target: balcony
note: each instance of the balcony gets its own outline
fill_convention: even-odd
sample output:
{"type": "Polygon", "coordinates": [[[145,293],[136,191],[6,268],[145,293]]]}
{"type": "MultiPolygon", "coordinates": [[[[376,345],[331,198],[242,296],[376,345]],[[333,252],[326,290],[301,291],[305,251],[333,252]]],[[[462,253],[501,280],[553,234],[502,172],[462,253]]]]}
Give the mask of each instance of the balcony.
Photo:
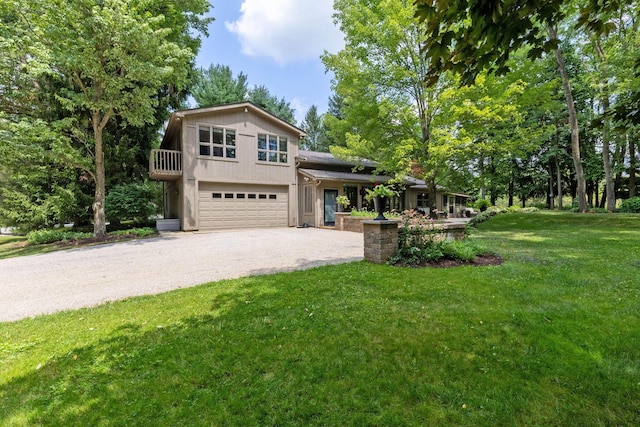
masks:
{"type": "Polygon", "coordinates": [[[150,151],[149,164],[149,176],[151,180],[172,181],[177,180],[182,174],[182,151],[158,149],[154,149],[150,151]]]}

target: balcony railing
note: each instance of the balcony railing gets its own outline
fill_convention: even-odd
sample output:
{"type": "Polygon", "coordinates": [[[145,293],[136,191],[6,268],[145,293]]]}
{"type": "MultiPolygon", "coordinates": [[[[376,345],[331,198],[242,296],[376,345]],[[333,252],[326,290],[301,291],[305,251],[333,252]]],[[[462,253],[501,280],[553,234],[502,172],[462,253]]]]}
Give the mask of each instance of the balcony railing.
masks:
{"type": "Polygon", "coordinates": [[[160,149],[154,149],[150,151],[149,164],[149,174],[151,179],[162,180],[166,181],[178,179],[182,174],[182,155],[181,151],[160,149]]]}

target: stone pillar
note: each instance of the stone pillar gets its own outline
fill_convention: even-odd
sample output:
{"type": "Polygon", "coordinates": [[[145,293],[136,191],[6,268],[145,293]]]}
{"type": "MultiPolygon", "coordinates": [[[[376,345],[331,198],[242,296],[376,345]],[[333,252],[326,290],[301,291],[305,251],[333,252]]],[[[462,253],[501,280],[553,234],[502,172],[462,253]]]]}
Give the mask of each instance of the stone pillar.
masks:
{"type": "Polygon", "coordinates": [[[346,231],[345,218],[351,216],[351,212],[336,212],[334,213],[335,221],[335,229],[339,231],[346,231]]]}
{"type": "Polygon", "coordinates": [[[399,221],[389,220],[366,220],[362,222],[364,230],[364,257],[367,261],[380,264],[385,263],[391,257],[397,254],[398,248],[398,227],[399,221]]]}

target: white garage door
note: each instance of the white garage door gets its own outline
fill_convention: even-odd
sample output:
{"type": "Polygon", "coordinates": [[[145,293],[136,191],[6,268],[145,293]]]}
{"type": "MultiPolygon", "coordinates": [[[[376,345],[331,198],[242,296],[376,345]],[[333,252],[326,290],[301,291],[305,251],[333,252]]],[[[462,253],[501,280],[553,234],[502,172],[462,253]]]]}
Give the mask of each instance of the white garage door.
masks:
{"type": "Polygon", "coordinates": [[[203,230],[212,229],[221,229],[288,226],[288,187],[201,183],[199,189],[198,211],[199,215],[199,229],[203,230]]]}

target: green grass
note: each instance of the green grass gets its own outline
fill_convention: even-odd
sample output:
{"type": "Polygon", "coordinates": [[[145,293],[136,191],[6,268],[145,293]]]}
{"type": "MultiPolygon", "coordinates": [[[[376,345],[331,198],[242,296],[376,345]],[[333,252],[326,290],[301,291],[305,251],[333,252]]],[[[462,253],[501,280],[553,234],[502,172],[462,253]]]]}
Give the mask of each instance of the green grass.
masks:
{"type": "Polygon", "coordinates": [[[156,229],[145,227],[112,231],[107,234],[107,238],[103,241],[97,240],[92,238],[90,233],[77,233],[73,232],[65,233],[65,230],[41,230],[45,236],[49,231],[58,241],[40,243],[39,239],[30,238],[30,236],[0,236],[0,259],[39,254],[85,246],[144,238],[158,236],[156,229]]]}
{"type": "Polygon", "coordinates": [[[135,298],[99,307],[0,324],[0,425],[114,425],[378,425],[561,426],[640,425],[640,215],[581,215],[565,213],[504,214],[480,225],[473,237],[505,258],[503,266],[444,269],[400,268],[361,262],[297,272],[219,282],[151,297],[135,298]]]}

